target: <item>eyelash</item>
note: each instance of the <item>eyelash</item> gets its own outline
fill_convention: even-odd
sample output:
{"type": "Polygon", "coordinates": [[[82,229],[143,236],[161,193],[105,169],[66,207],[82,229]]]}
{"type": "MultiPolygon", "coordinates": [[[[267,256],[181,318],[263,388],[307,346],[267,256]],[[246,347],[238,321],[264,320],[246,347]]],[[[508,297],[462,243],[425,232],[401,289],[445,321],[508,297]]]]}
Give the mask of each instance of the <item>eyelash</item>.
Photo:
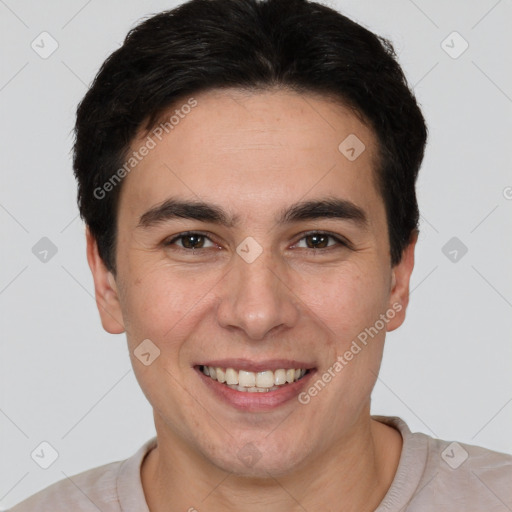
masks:
{"type": "MultiPolygon", "coordinates": [[[[336,241],[336,245],[325,247],[327,248],[306,248],[305,250],[310,252],[329,251],[334,249],[338,249],[343,247],[348,248],[352,248],[349,242],[329,232],[321,231],[308,231],[310,232],[303,233],[301,237],[294,245],[298,244],[302,240],[310,236],[316,235],[325,236],[336,241]]],[[[187,236],[196,235],[201,236],[211,241],[209,242],[215,243],[208,235],[207,233],[199,231],[187,231],[179,234],[163,242],[164,246],[168,247],[174,244],[178,240],[186,238],[187,236]]],[[[208,248],[191,249],[182,247],[177,247],[177,250],[181,251],[190,252],[203,250],[208,248]]]]}

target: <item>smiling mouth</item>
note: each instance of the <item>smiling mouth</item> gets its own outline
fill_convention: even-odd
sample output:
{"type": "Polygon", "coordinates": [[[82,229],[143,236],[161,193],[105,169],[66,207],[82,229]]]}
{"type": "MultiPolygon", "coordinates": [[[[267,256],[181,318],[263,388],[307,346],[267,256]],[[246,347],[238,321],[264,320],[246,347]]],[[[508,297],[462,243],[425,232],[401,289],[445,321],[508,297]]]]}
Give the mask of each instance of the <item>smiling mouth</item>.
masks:
{"type": "Polygon", "coordinates": [[[200,365],[198,368],[203,374],[216,381],[225,385],[230,388],[238,391],[251,393],[275,391],[289,384],[300,380],[312,370],[303,368],[295,369],[278,369],[274,371],[270,370],[255,372],[234,369],[200,365]]]}

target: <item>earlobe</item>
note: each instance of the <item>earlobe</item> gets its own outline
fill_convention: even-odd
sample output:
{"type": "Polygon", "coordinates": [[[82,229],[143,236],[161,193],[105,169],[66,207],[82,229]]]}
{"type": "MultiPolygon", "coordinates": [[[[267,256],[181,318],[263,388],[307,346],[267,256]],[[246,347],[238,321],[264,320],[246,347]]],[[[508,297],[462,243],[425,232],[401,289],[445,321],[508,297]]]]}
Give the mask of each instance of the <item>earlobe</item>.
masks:
{"type": "Polygon", "coordinates": [[[120,301],[118,295],[118,288],[113,275],[106,267],[98,252],[97,242],[87,226],[86,229],[87,259],[93,276],[96,302],[103,328],[108,332],[112,334],[122,334],[125,330],[120,301]]]}

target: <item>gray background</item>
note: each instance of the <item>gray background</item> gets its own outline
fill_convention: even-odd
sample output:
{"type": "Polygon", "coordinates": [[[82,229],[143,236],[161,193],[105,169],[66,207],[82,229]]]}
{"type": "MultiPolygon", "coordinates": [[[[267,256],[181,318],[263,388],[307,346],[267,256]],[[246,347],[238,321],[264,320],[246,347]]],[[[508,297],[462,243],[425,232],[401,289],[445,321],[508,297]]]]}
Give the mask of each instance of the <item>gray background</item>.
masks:
{"type": "MultiPolygon", "coordinates": [[[[151,408],[139,388],[130,365],[124,335],[113,336],[103,332],[93,297],[93,283],[85,256],[84,227],[77,214],[75,181],[72,174],[70,155],[75,108],[104,59],[120,45],[127,31],[142,17],[175,6],[176,2],[120,0],[56,1],[0,0],[0,107],[1,173],[0,206],[1,235],[0,298],[1,321],[0,394],[0,507],[8,507],[53,482],[92,467],[129,457],[154,433],[151,408]],[[45,471],[29,455],[45,440],[59,453],[57,460],[45,471]],[[43,263],[31,250],[44,236],[50,239],[58,251],[43,263]],[[40,35],[45,30],[59,44],[56,51],[45,60],[30,46],[34,40],[39,52],[51,50],[51,40],[40,35]]],[[[400,415],[414,431],[512,453],[512,241],[512,174],[511,170],[512,78],[508,58],[512,45],[512,2],[491,0],[465,1],[343,0],[327,3],[393,42],[407,76],[424,110],[431,136],[417,187],[422,219],[407,320],[399,330],[389,334],[381,374],[373,395],[373,414],[400,415]],[[457,237],[454,247],[443,248],[452,237],[457,237]],[[470,47],[459,56],[466,40],[470,47]],[[461,242],[469,251],[462,256],[461,242]]]]}

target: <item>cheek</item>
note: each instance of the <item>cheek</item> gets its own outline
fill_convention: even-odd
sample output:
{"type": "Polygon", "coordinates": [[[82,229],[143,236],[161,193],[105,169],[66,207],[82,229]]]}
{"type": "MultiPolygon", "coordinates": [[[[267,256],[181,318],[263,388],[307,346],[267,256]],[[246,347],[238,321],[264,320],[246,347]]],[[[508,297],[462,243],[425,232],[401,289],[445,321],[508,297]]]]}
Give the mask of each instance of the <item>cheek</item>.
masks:
{"type": "Polygon", "coordinates": [[[343,343],[349,341],[365,328],[373,324],[386,307],[388,296],[385,278],[378,270],[378,265],[359,265],[355,263],[347,263],[346,267],[327,269],[314,277],[310,275],[295,284],[301,290],[298,294],[311,311],[318,317],[329,330],[336,342],[343,343]]]}
{"type": "Polygon", "coordinates": [[[128,280],[129,284],[124,289],[122,304],[123,314],[128,339],[135,343],[140,339],[153,339],[158,343],[162,343],[166,340],[180,338],[180,334],[194,316],[199,313],[204,305],[201,300],[206,290],[214,286],[215,281],[212,275],[211,284],[208,276],[187,272],[186,276],[176,269],[170,268],[169,263],[163,262],[150,265],[132,266],[128,280]]]}

